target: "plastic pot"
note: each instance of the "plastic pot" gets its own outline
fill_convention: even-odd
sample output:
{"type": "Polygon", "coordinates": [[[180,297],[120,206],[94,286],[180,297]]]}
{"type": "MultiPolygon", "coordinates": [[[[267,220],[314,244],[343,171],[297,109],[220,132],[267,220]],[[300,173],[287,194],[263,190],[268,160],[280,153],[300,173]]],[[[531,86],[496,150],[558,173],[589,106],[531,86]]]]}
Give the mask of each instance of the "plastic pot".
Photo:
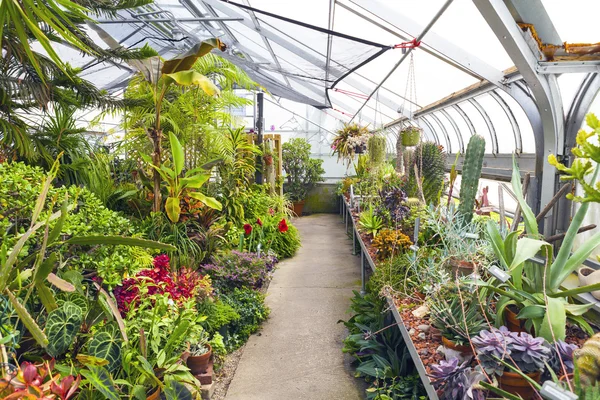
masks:
{"type": "Polygon", "coordinates": [[[186,364],[189,369],[193,375],[200,375],[206,372],[209,365],[210,360],[212,353],[212,349],[210,344],[206,344],[208,350],[205,354],[198,356],[192,356],[190,355],[187,359],[186,364]]]}
{"type": "Polygon", "coordinates": [[[305,202],[304,200],[301,200],[303,201],[293,202],[293,211],[295,215],[299,217],[302,216],[304,206],[305,202]]]}
{"type": "MultiPolygon", "coordinates": [[[[518,373],[512,372],[504,371],[502,376],[498,376],[498,380],[500,388],[512,394],[519,395],[525,400],[533,399],[537,392],[527,380],[518,373]]],[[[526,374],[531,379],[539,383],[541,375],[540,371],[526,374]]]]}
{"type": "Polygon", "coordinates": [[[149,400],[156,400],[160,399],[161,389],[160,387],[156,387],[150,394],[147,394],[146,399],[149,400]]]}

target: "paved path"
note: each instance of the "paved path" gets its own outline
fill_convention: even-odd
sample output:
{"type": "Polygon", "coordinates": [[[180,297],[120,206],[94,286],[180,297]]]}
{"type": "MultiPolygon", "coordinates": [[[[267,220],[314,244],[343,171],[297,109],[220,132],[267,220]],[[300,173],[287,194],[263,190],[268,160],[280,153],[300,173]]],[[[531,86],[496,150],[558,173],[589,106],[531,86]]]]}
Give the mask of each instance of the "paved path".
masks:
{"type": "Polygon", "coordinates": [[[351,255],[351,242],[344,233],[344,224],[339,216],[323,214],[299,218],[294,222],[301,232],[302,247],[294,258],[280,263],[268,290],[267,303],[271,309],[271,315],[264,325],[260,335],[253,335],[247,344],[235,375],[226,396],[226,400],[358,400],[364,398],[358,380],[354,378],[341,349],[346,332],[343,324],[337,324],[337,320],[349,318],[347,312],[353,290],[360,287],[360,258],[351,255]]]}

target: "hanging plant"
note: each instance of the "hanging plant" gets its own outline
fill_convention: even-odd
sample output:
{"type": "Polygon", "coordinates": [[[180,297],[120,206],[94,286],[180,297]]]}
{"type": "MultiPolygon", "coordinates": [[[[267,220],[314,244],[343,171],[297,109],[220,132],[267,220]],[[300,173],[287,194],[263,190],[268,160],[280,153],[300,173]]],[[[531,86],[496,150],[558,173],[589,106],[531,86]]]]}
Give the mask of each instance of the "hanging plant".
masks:
{"type": "Polygon", "coordinates": [[[414,126],[409,126],[405,128],[400,132],[402,141],[402,145],[406,147],[411,147],[415,146],[419,144],[422,131],[422,129],[414,126]]]}
{"type": "Polygon", "coordinates": [[[355,123],[346,124],[336,132],[336,136],[333,141],[331,146],[333,153],[338,155],[338,161],[343,158],[349,165],[355,155],[356,154],[361,154],[366,151],[367,143],[370,133],[367,127],[359,125],[355,123]]]}

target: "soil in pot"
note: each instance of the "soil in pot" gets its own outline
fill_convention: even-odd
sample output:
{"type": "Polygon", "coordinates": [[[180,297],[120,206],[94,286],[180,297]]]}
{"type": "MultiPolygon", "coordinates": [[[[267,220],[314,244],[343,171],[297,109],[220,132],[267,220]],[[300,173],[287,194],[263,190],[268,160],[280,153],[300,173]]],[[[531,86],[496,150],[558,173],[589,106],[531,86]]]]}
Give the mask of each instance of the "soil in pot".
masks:
{"type": "Polygon", "coordinates": [[[304,204],[305,204],[305,201],[299,201],[293,203],[293,211],[295,215],[299,217],[302,216],[304,204]]]}
{"type": "MultiPolygon", "coordinates": [[[[519,373],[504,371],[502,376],[498,376],[498,380],[500,388],[512,394],[519,395],[525,400],[533,399],[537,392],[526,379],[521,376],[519,373]]],[[[537,371],[526,375],[533,380],[539,383],[541,374],[537,371]]]]}
{"type": "Polygon", "coordinates": [[[442,336],[442,342],[444,346],[448,348],[456,351],[462,353],[460,354],[464,356],[468,355],[473,354],[473,351],[470,345],[458,345],[445,337],[442,336]]]}
{"type": "Polygon", "coordinates": [[[192,356],[190,355],[187,359],[186,364],[190,370],[193,375],[201,375],[207,371],[210,360],[212,353],[212,349],[210,345],[206,344],[208,350],[205,354],[198,356],[192,356]]]}
{"type": "Polygon", "coordinates": [[[509,305],[505,310],[505,320],[506,326],[510,332],[528,332],[525,328],[525,320],[517,319],[518,311],[517,307],[513,305],[509,305]]]}

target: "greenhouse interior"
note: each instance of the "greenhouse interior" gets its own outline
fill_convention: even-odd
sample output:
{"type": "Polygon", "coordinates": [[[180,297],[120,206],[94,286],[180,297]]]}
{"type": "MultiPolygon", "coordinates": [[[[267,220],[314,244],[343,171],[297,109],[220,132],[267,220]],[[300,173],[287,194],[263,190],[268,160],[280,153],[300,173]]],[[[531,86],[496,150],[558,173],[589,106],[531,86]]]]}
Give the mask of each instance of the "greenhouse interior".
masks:
{"type": "Polygon", "coordinates": [[[0,0],[0,394],[2,399],[329,400],[469,400],[492,399],[600,400],[600,118],[600,3],[591,0],[83,0],[0,0]]]}

